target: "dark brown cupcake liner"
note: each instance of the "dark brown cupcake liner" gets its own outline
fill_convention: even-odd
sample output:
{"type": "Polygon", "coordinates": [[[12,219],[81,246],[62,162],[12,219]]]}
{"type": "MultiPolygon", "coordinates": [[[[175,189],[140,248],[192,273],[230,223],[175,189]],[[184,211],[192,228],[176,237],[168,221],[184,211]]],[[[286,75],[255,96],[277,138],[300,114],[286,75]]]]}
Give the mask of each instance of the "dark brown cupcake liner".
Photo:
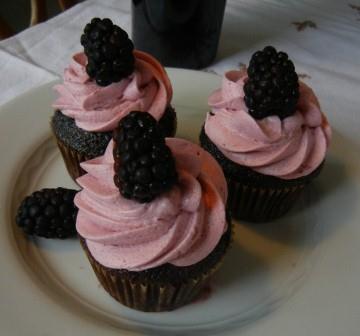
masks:
{"type": "MultiPolygon", "coordinates": [[[[150,276],[151,272],[141,271],[138,277],[132,277],[130,274],[135,272],[113,269],[109,268],[98,263],[91,254],[84,238],[80,237],[80,242],[82,247],[85,252],[95,274],[97,278],[105,290],[116,300],[127,307],[141,311],[152,312],[170,311],[185,305],[193,301],[200,296],[202,290],[207,284],[212,275],[214,274],[221,264],[224,256],[230,245],[232,240],[232,227],[230,226],[227,232],[221,240],[227,245],[219,244],[222,253],[215,262],[209,264],[208,268],[183,278],[179,281],[169,281],[166,277],[162,278],[160,273],[160,279],[150,276]]],[[[174,267],[180,270],[181,267],[174,267]]]]}
{"type": "Polygon", "coordinates": [[[254,222],[266,222],[280,217],[289,211],[301,195],[306,184],[280,188],[263,187],[248,185],[234,181],[228,178],[229,195],[228,200],[228,206],[234,218],[254,222]]]}
{"type": "Polygon", "coordinates": [[[81,168],[80,163],[87,160],[91,159],[91,158],[77,151],[72,149],[58,138],[56,138],[56,141],[66,167],[69,174],[74,181],[79,177],[84,174],[85,174],[85,171],[81,168]]]}

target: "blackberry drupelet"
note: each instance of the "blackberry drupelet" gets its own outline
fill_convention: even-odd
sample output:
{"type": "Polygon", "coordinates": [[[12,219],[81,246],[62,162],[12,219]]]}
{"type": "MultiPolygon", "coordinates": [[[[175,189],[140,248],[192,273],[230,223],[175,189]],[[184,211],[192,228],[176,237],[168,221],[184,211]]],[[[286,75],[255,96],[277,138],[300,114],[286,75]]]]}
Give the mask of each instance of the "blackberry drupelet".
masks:
{"type": "Polygon", "coordinates": [[[288,55],[282,51],[278,52],[273,46],[267,46],[262,51],[258,51],[253,54],[248,69],[248,78],[244,86],[245,95],[244,99],[250,115],[257,119],[261,119],[272,115],[276,115],[283,119],[291,115],[295,112],[297,103],[299,98],[299,86],[298,79],[293,62],[288,59],[288,55]]]}
{"type": "Polygon", "coordinates": [[[162,193],[170,189],[177,180],[177,174],[175,166],[175,161],[169,148],[165,143],[165,139],[160,129],[156,120],[147,112],[143,112],[133,111],[121,120],[113,135],[114,141],[114,157],[115,163],[114,167],[115,171],[114,181],[121,193],[125,198],[132,199],[142,202],[149,202],[162,193]]]}
{"type": "Polygon", "coordinates": [[[75,223],[77,213],[77,209],[73,203],[74,197],[77,191],[69,189],[63,188],[50,189],[46,188],[35,192],[23,200],[18,209],[16,217],[16,223],[26,233],[30,235],[35,235],[47,238],[55,238],[64,239],[76,235],[75,223]]]}
{"type": "Polygon", "coordinates": [[[81,43],[84,47],[84,51],[88,59],[86,70],[90,78],[94,79],[99,86],[106,86],[119,81],[133,73],[135,60],[133,53],[134,46],[127,33],[107,18],[102,19],[98,18],[94,18],[85,26],[83,35],[81,37],[81,43]]]}

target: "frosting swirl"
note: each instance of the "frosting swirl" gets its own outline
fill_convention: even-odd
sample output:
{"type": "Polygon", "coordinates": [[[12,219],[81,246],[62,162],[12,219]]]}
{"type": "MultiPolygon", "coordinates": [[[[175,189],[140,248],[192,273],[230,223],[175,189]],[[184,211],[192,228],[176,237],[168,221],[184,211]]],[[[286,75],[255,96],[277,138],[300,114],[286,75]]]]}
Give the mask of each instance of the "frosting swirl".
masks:
{"type": "Polygon", "coordinates": [[[87,61],[86,55],[82,53],[75,54],[68,68],[65,69],[64,76],[64,82],[54,87],[59,96],[54,103],[53,107],[61,110],[64,115],[74,119],[77,126],[87,131],[97,131],[102,132],[114,130],[119,120],[133,110],[146,111],[153,115],[155,119],[159,120],[162,116],[172,97],[172,88],[168,77],[164,69],[158,61],[148,54],[136,50],[134,51],[135,61],[135,71],[128,77],[123,79],[119,82],[103,87],[98,86],[94,81],[89,78],[85,68],[87,61]]]}
{"type": "Polygon", "coordinates": [[[152,268],[166,263],[170,263],[177,266],[186,266],[194,264],[205,258],[216,246],[227,227],[225,211],[225,205],[227,197],[227,188],[224,176],[217,162],[205,151],[198,146],[183,139],[167,138],[166,142],[174,156],[179,177],[178,182],[170,191],[159,196],[152,202],[143,204],[123,198],[113,181],[113,141],[110,142],[104,155],[81,164],[82,168],[88,173],[77,180],[83,189],[75,196],[75,203],[79,210],[76,225],[78,233],[86,239],[88,248],[95,259],[102,264],[111,268],[124,269],[137,271],[152,268]]]}
{"type": "Polygon", "coordinates": [[[249,114],[245,104],[243,87],[247,77],[246,69],[242,71],[231,71],[226,73],[223,78],[222,87],[211,94],[208,101],[212,111],[206,116],[205,131],[207,135],[223,154],[230,160],[260,173],[286,179],[293,179],[308,175],[316,169],[323,161],[331,138],[331,129],[326,118],[321,111],[319,103],[313,91],[305,84],[300,81],[300,96],[296,112],[292,115],[282,120],[277,116],[269,116],[260,120],[255,119],[249,114]]]}

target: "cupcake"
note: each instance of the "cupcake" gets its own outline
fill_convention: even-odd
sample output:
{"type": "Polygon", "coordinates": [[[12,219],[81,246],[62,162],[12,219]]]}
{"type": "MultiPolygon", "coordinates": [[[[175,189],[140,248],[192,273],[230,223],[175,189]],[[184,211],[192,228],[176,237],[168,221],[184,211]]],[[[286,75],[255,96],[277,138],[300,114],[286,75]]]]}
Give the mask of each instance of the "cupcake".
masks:
{"type": "Polygon", "coordinates": [[[147,111],[158,121],[164,135],[169,137],[174,135],[176,130],[176,114],[170,103],[172,96],[172,88],[168,77],[162,65],[150,55],[133,49],[133,45],[126,32],[112,23],[110,19],[95,19],[85,26],[84,33],[81,37],[81,43],[84,47],[84,51],[74,55],[69,67],[65,69],[63,83],[55,86],[58,97],[53,105],[55,112],[51,122],[51,127],[69,173],[74,180],[84,173],[79,163],[103,154],[111,138],[112,131],[121,119],[133,110],[147,111]]]}
{"type": "Polygon", "coordinates": [[[248,68],[240,71],[230,71],[224,74],[221,88],[211,94],[208,101],[210,109],[200,135],[201,146],[212,154],[220,164],[227,180],[229,191],[228,205],[234,217],[255,222],[268,221],[284,215],[296,202],[305,186],[318,176],[322,168],[331,137],[331,130],[327,120],[320,108],[318,100],[310,87],[298,80],[293,63],[285,52],[278,52],[271,45],[253,55],[248,68]]]}
{"type": "Polygon", "coordinates": [[[83,189],[75,196],[75,203],[79,210],[76,222],[76,228],[83,248],[99,281],[107,292],[119,302],[131,308],[143,311],[169,311],[191,302],[196,298],[220,264],[228,248],[231,235],[231,228],[227,220],[226,211],[227,185],[222,170],[212,156],[198,146],[185,140],[174,138],[164,138],[154,118],[149,114],[142,112],[132,112],[120,121],[119,127],[114,133],[114,140],[109,143],[104,155],[80,164],[87,173],[76,180],[83,189]]]}

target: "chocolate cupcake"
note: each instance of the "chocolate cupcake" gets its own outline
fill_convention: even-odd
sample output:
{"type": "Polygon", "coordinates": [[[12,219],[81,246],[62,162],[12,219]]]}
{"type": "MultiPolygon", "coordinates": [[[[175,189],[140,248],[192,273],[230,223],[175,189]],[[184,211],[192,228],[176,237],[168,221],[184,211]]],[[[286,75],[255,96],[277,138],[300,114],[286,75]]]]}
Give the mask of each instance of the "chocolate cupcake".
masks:
{"type": "Polygon", "coordinates": [[[212,156],[198,146],[182,139],[170,138],[164,139],[154,118],[142,112],[133,112],[120,121],[120,126],[114,133],[114,140],[109,143],[104,155],[81,164],[87,173],[76,180],[83,189],[75,196],[75,203],[79,209],[76,226],[82,246],[98,279],[106,291],[119,302],[131,308],[143,311],[167,311],[175,309],[194,300],[219,266],[228,248],[231,238],[231,227],[227,220],[225,207],[227,195],[226,181],[221,169],[212,156]]]}
{"type": "Polygon", "coordinates": [[[70,176],[75,179],[84,173],[80,166],[81,162],[103,154],[111,138],[111,134],[118,122],[132,110],[147,111],[158,121],[164,135],[169,137],[174,136],[176,129],[176,114],[170,103],[172,96],[172,87],[169,79],[164,69],[158,61],[148,54],[133,49],[133,45],[126,32],[107,19],[102,20],[95,18],[85,28],[80,40],[85,50],[74,55],[70,64],[65,70],[63,83],[55,86],[58,96],[52,107],[56,109],[51,121],[51,127],[64,160],[70,176]]]}
{"type": "Polygon", "coordinates": [[[278,52],[272,47],[267,47],[253,55],[248,69],[227,72],[224,76],[222,86],[208,97],[211,110],[208,114],[200,135],[201,146],[212,154],[222,167],[228,184],[229,192],[228,205],[234,217],[254,222],[268,221],[282,216],[295,204],[304,188],[320,173],[331,137],[331,130],[326,118],[320,109],[319,103],[313,91],[305,84],[299,81],[293,64],[284,52],[278,52]]]}

